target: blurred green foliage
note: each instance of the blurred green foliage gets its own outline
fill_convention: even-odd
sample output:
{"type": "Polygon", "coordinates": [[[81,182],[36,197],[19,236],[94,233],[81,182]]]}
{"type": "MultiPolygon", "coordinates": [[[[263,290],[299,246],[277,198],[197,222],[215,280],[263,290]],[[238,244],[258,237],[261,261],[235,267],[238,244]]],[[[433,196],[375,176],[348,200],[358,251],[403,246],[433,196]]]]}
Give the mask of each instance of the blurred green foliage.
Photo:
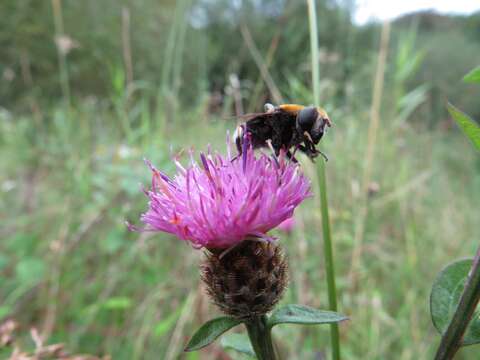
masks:
{"type": "MultiPolygon", "coordinates": [[[[214,346],[199,355],[179,355],[195,327],[219,313],[207,304],[198,285],[197,265],[202,255],[170,236],[132,233],[126,230],[125,219],[138,223],[137,217],[147,206],[138,182],[149,185],[148,170],[141,161],[144,156],[170,175],[175,171],[169,155],[190,148],[205,149],[207,142],[223,152],[226,129],[233,130],[238,97],[244,110],[260,110],[265,101],[272,99],[274,88],[266,84],[244,36],[249,33],[274,85],[286,102],[311,103],[308,20],[305,3],[291,0],[245,1],[210,0],[72,1],[1,0],[0,5],[0,197],[0,318],[13,317],[24,326],[18,343],[27,348],[33,346],[26,330],[33,325],[52,342],[65,342],[69,351],[110,355],[115,359],[217,359],[222,349],[214,346]],[[65,60],[72,106],[68,106],[61,84],[60,57],[65,60]],[[53,9],[60,3],[64,33],[59,33],[58,18],[53,9]]],[[[479,237],[480,164],[465,138],[453,131],[445,107],[445,98],[475,118],[479,118],[478,88],[460,83],[463,75],[479,64],[480,14],[468,16],[441,16],[427,12],[403,17],[393,23],[388,52],[375,157],[368,193],[369,214],[365,221],[362,267],[356,276],[358,286],[352,289],[349,276],[355,220],[360,212],[362,174],[364,170],[373,79],[378,57],[380,24],[358,26],[352,23],[353,2],[318,1],[322,101],[335,124],[320,146],[330,157],[327,167],[332,228],[337,264],[340,310],[352,319],[341,327],[344,359],[431,358],[438,338],[428,316],[427,300],[430,285],[441,266],[452,258],[472,253],[479,237]]],[[[299,224],[292,237],[279,234],[289,253],[292,282],[285,300],[324,308],[327,300],[318,227],[320,215],[314,198],[298,211],[299,224]]],[[[280,327],[274,331],[289,359],[313,359],[328,348],[328,331],[310,328],[298,331],[280,327]]],[[[464,358],[477,359],[476,349],[464,349],[464,358]]],[[[306,173],[317,181],[308,162],[302,159],[306,173]]],[[[0,358],[6,358],[11,349],[0,350],[0,358]]]]}
{"type": "MultiPolygon", "coordinates": [[[[32,97],[39,104],[54,104],[61,96],[57,46],[64,50],[67,61],[69,84],[76,98],[110,99],[128,79],[162,103],[172,98],[179,104],[196,105],[204,102],[206,93],[225,95],[230,84],[229,77],[233,72],[240,79],[242,96],[246,99],[259,79],[259,72],[240,30],[245,26],[254,37],[255,46],[266,59],[270,53],[269,72],[286,100],[295,100],[299,95],[293,79],[307,85],[309,67],[308,26],[305,2],[274,0],[262,1],[246,0],[242,2],[197,0],[163,1],[146,0],[138,1],[60,1],[63,34],[55,28],[53,1],[5,0],[0,4],[0,13],[5,14],[0,25],[0,75],[4,75],[0,87],[0,98],[4,107],[29,109],[32,97]],[[132,62],[131,74],[126,74],[125,51],[129,52],[132,62]],[[160,89],[161,99],[156,98],[160,89]]],[[[427,83],[425,114],[431,124],[446,117],[443,103],[445,96],[473,115],[480,113],[480,107],[473,97],[461,91],[459,80],[480,56],[480,13],[469,16],[448,16],[424,12],[399,18],[394,24],[394,38],[391,42],[392,51],[399,57],[417,51],[408,71],[417,73],[415,78],[403,79],[406,92],[427,83]],[[401,47],[404,36],[410,36],[409,50],[401,47]]],[[[349,98],[346,93],[353,90],[358,102],[368,101],[371,68],[374,64],[375,46],[378,40],[379,25],[356,26],[352,21],[353,1],[318,1],[322,78],[326,85],[325,96],[336,105],[343,105],[349,98]]],[[[258,108],[271,97],[264,90],[250,108],[258,108]]],[[[393,81],[398,81],[395,69],[389,69],[393,81]]]]}

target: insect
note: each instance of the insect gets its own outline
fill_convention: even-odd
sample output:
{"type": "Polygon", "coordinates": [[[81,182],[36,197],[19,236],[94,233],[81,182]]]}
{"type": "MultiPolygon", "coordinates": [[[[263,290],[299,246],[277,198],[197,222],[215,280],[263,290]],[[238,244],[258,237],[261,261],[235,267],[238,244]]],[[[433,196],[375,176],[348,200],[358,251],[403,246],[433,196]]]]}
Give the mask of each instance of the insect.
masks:
{"type": "Polygon", "coordinates": [[[330,127],[331,123],[330,119],[326,111],[319,107],[296,105],[298,104],[283,104],[276,107],[268,102],[265,106],[265,112],[248,114],[241,117],[246,121],[237,127],[234,138],[239,155],[242,155],[242,144],[245,132],[252,134],[250,140],[254,148],[266,147],[268,146],[274,149],[276,155],[278,155],[281,149],[285,149],[287,157],[296,162],[297,161],[294,156],[297,149],[304,153],[313,161],[318,155],[322,155],[327,161],[328,159],[324,154],[315,148],[324,134],[326,126],[330,127]]]}

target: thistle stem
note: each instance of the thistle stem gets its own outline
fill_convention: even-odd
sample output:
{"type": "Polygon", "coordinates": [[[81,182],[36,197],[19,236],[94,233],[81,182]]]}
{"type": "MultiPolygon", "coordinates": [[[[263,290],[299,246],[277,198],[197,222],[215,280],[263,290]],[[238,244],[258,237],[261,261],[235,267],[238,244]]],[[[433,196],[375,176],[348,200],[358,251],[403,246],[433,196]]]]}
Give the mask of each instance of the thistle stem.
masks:
{"type": "Polygon", "coordinates": [[[469,324],[480,299],[480,248],[479,246],[466,282],[462,296],[455,312],[446,331],[443,336],[435,357],[435,360],[449,360],[453,358],[460,347],[463,336],[469,324]]]}
{"type": "MultiPolygon", "coordinates": [[[[325,165],[323,161],[319,161],[318,170],[318,176],[320,195],[320,202],[322,221],[322,228],[324,248],[324,253],[329,303],[329,309],[332,311],[337,311],[337,301],[334,266],[333,249],[331,236],[327,195],[327,190],[325,170],[325,165]]],[[[318,106],[320,98],[319,52],[318,48],[317,19],[315,4],[315,0],[307,0],[309,13],[310,35],[311,54],[312,66],[312,81],[314,97],[314,105],[318,106]]],[[[330,325],[331,342],[332,350],[332,360],[340,360],[340,353],[339,332],[338,325],[335,323],[330,325]]]]}
{"type": "Polygon", "coordinates": [[[259,360],[276,360],[276,358],[273,346],[271,335],[271,329],[267,325],[267,317],[264,315],[260,317],[256,317],[249,321],[245,323],[252,346],[258,359],[259,360]]]}

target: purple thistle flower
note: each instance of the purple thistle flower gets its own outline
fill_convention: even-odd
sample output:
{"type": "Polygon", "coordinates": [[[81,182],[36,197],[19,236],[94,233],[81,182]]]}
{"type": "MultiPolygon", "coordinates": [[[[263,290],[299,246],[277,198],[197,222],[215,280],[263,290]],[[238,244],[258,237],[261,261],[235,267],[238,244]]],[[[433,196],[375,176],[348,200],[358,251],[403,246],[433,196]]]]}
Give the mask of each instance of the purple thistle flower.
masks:
{"type": "Polygon", "coordinates": [[[141,221],[146,224],[145,231],[161,231],[173,234],[181,239],[191,242],[195,248],[228,248],[248,238],[261,238],[272,241],[267,232],[292,216],[296,207],[307,197],[311,195],[309,181],[301,172],[299,166],[285,158],[285,154],[281,153],[279,157],[270,157],[262,153],[256,156],[252,148],[247,146],[241,157],[231,159],[230,144],[227,144],[227,157],[212,153],[200,154],[201,163],[194,162],[192,154],[190,164],[186,169],[175,159],[178,171],[174,178],[170,178],[155,168],[150,162],[146,162],[153,174],[151,189],[145,192],[149,199],[149,208],[141,217],[141,221]]]}

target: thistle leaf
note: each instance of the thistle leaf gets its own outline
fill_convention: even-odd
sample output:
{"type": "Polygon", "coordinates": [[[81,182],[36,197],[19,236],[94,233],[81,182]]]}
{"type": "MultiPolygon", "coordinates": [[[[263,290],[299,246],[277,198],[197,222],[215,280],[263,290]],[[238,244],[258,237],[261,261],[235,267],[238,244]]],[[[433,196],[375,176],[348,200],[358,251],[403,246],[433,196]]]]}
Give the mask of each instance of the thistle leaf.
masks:
{"type": "Polygon", "coordinates": [[[220,317],[209,321],[202,325],[195,333],[190,340],[185,349],[186,352],[198,350],[208,345],[218,338],[221,335],[230,329],[237,325],[241,323],[241,321],[234,318],[225,316],[226,317],[220,317]]]}
{"type": "Polygon", "coordinates": [[[349,318],[336,312],[319,310],[303,305],[290,304],[280,308],[273,312],[268,321],[268,326],[271,328],[276,325],[285,323],[300,324],[326,324],[337,323],[348,319],[349,318]]]}
{"type": "MultiPolygon", "coordinates": [[[[430,297],[430,311],[433,323],[441,335],[445,332],[457,307],[460,300],[469,271],[472,265],[472,259],[465,260],[460,260],[450,264],[442,270],[436,279],[433,285],[430,297]]],[[[462,345],[468,345],[480,343],[480,312],[477,308],[467,329],[463,338],[462,345]]]]}
{"type": "Polygon", "coordinates": [[[233,349],[239,352],[255,358],[255,354],[250,342],[248,336],[244,334],[232,333],[222,337],[221,342],[222,347],[226,349],[233,349]]]}

